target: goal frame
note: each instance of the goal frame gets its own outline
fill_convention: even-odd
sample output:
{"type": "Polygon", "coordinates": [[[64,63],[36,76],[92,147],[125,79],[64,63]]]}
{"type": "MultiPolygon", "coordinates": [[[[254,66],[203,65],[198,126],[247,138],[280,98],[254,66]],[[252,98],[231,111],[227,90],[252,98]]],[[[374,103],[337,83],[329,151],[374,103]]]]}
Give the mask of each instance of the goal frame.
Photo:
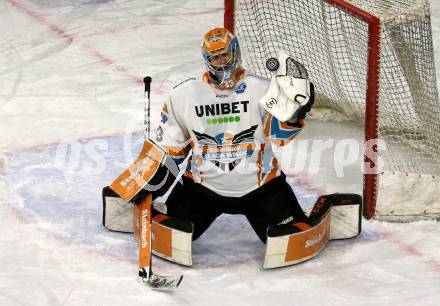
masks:
{"type": "MultiPolygon", "coordinates": [[[[380,49],[381,23],[379,18],[343,0],[321,0],[349,13],[353,16],[366,23],[368,27],[368,57],[367,61],[368,65],[367,74],[365,121],[365,143],[376,143],[378,135],[378,121],[379,99],[380,49]]],[[[377,175],[375,167],[377,159],[377,144],[374,144],[370,152],[364,151],[364,166],[374,170],[367,172],[364,168],[363,205],[363,215],[368,219],[374,218],[376,208],[377,184],[377,175]]],[[[235,0],[224,0],[224,27],[234,34],[234,18],[235,0]]],[[[369,150],[371,146],[365,146],[365,150],[369,150]]]]}

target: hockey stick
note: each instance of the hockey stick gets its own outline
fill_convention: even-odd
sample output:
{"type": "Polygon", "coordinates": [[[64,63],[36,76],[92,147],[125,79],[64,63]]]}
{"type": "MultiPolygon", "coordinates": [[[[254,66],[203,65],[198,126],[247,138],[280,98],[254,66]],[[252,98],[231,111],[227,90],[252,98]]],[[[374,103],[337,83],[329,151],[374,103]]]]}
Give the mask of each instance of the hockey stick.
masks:
{"type": "MultiPolygon", "coordinates": [[[[151,210],[152,206],[152,196],[150,192],[134,210],[137,215],[133,220],[134,223],[133,228],[138,231],[139,243],[139,276],[142,283],[153,289],[164,290],[174,289],[179,286],[183,277],[182,275],[170,276],[163,276],[152,273],[152,214],[151,210]]],[[[144,80],[145,103],[144,108],[145,117],[144,118],[145,140],[149,139],[150,135],[150,93],[151,77],[147,76],[144,80]]]]}

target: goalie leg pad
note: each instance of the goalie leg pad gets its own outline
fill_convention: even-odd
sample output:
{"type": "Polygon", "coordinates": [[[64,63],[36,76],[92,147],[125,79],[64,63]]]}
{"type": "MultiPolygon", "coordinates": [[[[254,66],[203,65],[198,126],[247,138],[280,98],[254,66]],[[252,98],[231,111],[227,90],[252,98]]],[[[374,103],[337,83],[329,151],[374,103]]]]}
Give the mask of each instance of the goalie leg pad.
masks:
{"type": "Polygon", "coordinates": [[[158,214],[153,219],[153,240],[152,244],[153,250],[153,254],[170,261],[188,266],[192,266],[192,246],[193,224],[190,222],[173,218],[162,214],[158,214]]]}
{"type": "Polygon", "coordinates": [[[322,250],[323,250],[329,239],[330,233],[331,211],[329,208],[321,219],[315,219],[316,223],[302,222],[281,226],[269,227],[268,234],[265,259],[263,268],[274,268],[292,265],[305,261],[317,255],[322,250]]]}
{"type": "Polygon", "coordinates": [[[119,197],[109,186],[103,188],[102,192],[103,206],[103,215],[102,222],[104,227],[112,231],[126,233],[133,233],[133,205],[119,197]]]}
{"type": "Polygon", "coordinates": [[[362,197],[357,194],[347,194],[338,193],[334,194],[326,195],[319,197],[327,200],[331,206],[332,216],[331,223],[330,240],[345,239],[353,238],[360,234],[361,230],[362,212],[362,197]]]}
{"type": "MultiPolygon", "coordinates": [[[[164,214],[155,214],[153,209],[152,231],[153,235],[152,246],[152,253],[167,260],[188,266],[192,266],[192,247],[193,225],[191,222],[170,217],[164,214]]],[[[135,238],[138,240],[139,234],[138,206],[130,204],[121,198],[109,187],[103,189],[103,226],[112,231],[126,233],[134,233],[135,238]]],[[[152,202],[154,209],[165,204],[162,203],[152,202]]]]}
{"type": "Polygon", "coordinates": [[[354,194],[333,194],[322,196],[317,200],[306,222],[302,222],[284,225],[272,226],[268,228],[267,237],[266,255],[263,268],[273,268],[286,266],[300,263],[317,255],[325,246],[329,240],[353,238],[359,234],[361,230],[362,206],[362,200],[361,196],[354,194]]]}

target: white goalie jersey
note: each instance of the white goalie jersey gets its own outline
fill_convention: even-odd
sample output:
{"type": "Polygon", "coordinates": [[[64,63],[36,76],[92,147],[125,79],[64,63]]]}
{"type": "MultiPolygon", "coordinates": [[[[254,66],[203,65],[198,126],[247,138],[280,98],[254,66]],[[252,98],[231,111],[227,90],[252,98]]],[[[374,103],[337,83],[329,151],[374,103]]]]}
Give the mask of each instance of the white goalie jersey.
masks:
{"type": "Polygon", "coordinates": [[[191,78],[174,87],[163,107],[161,117],[161,121],[156,134],[156,142],[167,151],[170,156],[179,164],[192,152],[185,175],[218,194],[230,197],[240,197],[256,189],[276,177],[281,173],[272,149],[273,145],[284,145],[296,137],[303,127],[303,121],[293,124],[281,122],[270,114],[260,105],[259,101],[266,93],[269,86],[269,81],[252,75],[246,75],[240,80],[234,90],[218,91],[202,79],[191,78]]]}

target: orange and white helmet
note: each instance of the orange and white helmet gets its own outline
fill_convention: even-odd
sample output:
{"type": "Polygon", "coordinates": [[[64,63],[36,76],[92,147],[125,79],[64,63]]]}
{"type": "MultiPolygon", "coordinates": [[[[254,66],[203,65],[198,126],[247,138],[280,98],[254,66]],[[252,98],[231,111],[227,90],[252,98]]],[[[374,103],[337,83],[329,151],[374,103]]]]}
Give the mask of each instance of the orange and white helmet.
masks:
{"type": "Polygon", "coordinates": [[[240,70],[241,58],[240,48],[237,37],[232,34],[231,32],[224,28],[214,28],[206,33],[201,47],[203,56],[204,57],[207,69],[210,74],[211,80],[214,84],[220,85],[234,78],[236,71],[240,70]],[[215,59],[222,56],[222,60],[219,64],[215,59]]]}

